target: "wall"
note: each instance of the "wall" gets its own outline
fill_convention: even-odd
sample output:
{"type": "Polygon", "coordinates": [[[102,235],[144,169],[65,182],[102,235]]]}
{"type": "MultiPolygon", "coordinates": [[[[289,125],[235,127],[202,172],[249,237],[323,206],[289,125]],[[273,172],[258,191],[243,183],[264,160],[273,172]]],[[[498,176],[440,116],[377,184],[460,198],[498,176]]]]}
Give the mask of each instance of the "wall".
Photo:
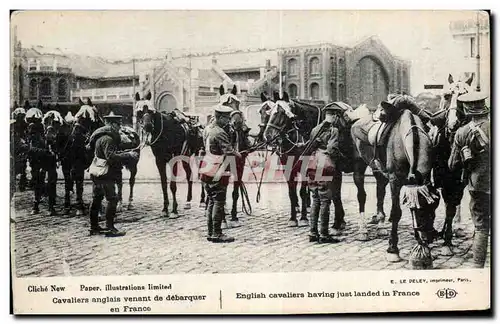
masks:
{"type": "Polygon", "coordinates": [[[241,81],[246,82],[250,79],[252,79],[256,81],[260,79],[260,72],[261,71],[257,70],[256,71],[242,72],[224,72],[234,81],[241,81]]]}

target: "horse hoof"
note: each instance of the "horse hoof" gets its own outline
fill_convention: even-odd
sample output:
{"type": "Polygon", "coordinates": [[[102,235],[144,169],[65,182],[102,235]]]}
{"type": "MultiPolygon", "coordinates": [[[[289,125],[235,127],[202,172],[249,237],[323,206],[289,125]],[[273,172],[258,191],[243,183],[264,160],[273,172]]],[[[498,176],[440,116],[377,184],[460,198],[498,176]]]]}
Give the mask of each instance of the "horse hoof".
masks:
{"type": "Polygon", "coordinates": [[[41,212],[38,210],[32,210],[31,213],[31,215],[37,215],[41,212]]]}
{"type": "Polygon", "coordinates": [[[178,213],[172,212],[169,217],[171,219],[175,219],[179,218],[179,217],[178,213]]]}
{"type": "Polygon", "coordinates": [[[386,257],[388,262],[394,263],[402,261],[399,255],[399,253],[387,253],[386,257]]]}
{"type": "Polygon", "coordinates": [[[229,223],[231,228],[234,228],[241,227],[241,225],[239,221],[240,220],[230,220],[230,222],[229,223]]]}
{"type": "Polygon", "coordinates": [[[49,212],[49,216],[56,216],[57,214],[56,210],[54,209],[50,209],[49,212]]]}
{"type": "Polygon", "coordinates": [[[223,221],[221,225],[221,229],[228,229],[229,227],[227,221],[223,221]]]}
{"type": "Polygon", "coordinates": [[[295,220],[289,220],[288,223],[288,227],[296,227],[298,226],[298,222],[295,220]]]}
{"type": "Polygon", "coordinates": [[[368,233],[358,233],[357,238],[358,241],[367,241],[369,240],[368,233]]]}
{"type": "Polygon", "coordinates": [[[169,218],[170,217],[169,212],[164,210],[164,212],[163,210],[161,216],[165,218],[169,218]]]}
{"type": "Polygon", "coordinates": [[[341,236],[342,234],[342,230],[340,229],[332,228],[331,232],[330,230],[330,235],[333,236],[341,236]]]}
{"type": "Polygon", "coordinates": [[[454,254],[452,250],[451,246],[447,245],[446,245],[442,246],[442,247],[440,251],[440,254],[443,256],[453,256],[454,254]]]}
{"type": "Polygon", "coordinates": [[[134,207],[132,203],[129,203],[127,206],[127,210],[134,210],[134,207]]]}
{"type": "Polygon", "coordinates": [[[369,224],[378,224],[378,218],[376,214],[374,215],[373,215],[371,219],[368,223],[369,224]]]}
{"type": "Polygon", "coordinates": [[[117,214],[118,213],[121,213],[123,210],[123,206],[122,202],[118,202],[116,209],[117,214]]]}
{"type": "Polygon", "coordinates": [[[384,237],[388,235],[388,230],[384,228],[378,228],[377,231],[377,236],[382,237],[384,237]]]}
{"type": "Polygon", "coordinates": [[[190,202],[186,202],[184,206],[184,209],[187,210],[191,209],[191,203],[190,202]]]}
{"type": "Polygon", "coordinates": [[[76,212],[76,216],[80,216],[84,214],[84,211],[80,209],[79,208],[76,212]]]}
{"type": "Polygon", "coordinates": [[[305,227],[309,226],[309,221],[306,219],[303,219],[299,220],[298,226],[301,227],[305,227]]]}
{"type": "Polygon", "coordinates": [[[206,204],[204,202],[200,202],[199,204],[199,208],[205,208],[206,204]]]}

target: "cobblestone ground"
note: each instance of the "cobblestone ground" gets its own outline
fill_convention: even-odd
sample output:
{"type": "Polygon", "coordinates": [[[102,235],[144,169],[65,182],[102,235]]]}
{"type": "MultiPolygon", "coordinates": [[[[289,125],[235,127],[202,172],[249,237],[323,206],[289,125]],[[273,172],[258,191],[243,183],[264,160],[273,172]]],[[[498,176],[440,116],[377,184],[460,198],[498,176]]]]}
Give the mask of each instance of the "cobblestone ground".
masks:
{"type": "MultiPolygon", "coordinates": [[[[118,238],[88,235],[89,221],[88,216],[76,216],[74,211],[69,215],[48,216],[46,201],[41,206],[41,215],[30,216],[32,192],[16,193],[13,200],[11,230],[17,277],[44,276],[84,276],[191,273],[287,272],[295,271],[390,270],[409,268],[407,261],[411,247],[415,244],[409,214],[405,210],[399,228],[402,263],[387,263],[385,256],[389,238],[377,236],[374,225],[369,225],[371,241],[362,242],[355,240],[357,207],[356,192],[350,176],[344,176],[343,195],[347,226],[340,244],[322,244],[308,243],[308,227],[294,228],[288,227],[289,205],[286,185],[277,183],[262,185],[262,199],[259,204],[255,204],[256,184],[248,184],[249,195],[253,206],[253,216],[240,215],[242,227],[225,230],[237,240],[229,244],[214,244],[206,241],[206,223],[203,209],[199,208],[200,184],[194,184],[194,201],[190,210],[182,210],[186,197],[186,184],[179,184],[178,195],[181,216],[176,219],[164,219],[160,217],[162,203],[160,183],[136,183],[135,209],[131,211],[126,210],[119,214],[117,226],[127,232],[126,236],[118,238]]],[[[468,250],[472,243],[473,230],[468,209],[468,194],[462,203],[464,236],[454,238],[454,257],[440,255],[440,243],[433,244],[434,268],[469,268],[472,255],[468,250]]],[[[373,212],[375,207],[375,184],[367,181],[366,188],[368,195],[367,212],[373,212]]],[[[435,225],[437,229],[441,228],[444,215],[441,203],[435,225]]],[[[87,183],[84,190],[85,200],[89,204],[91,197],[91,186],[87,183]]],[[[58,208],[62,205],[63,187],[60,183],[58,187],[58,208]]],[[[385,209],[388,214],[391,203],[387,200],[385,209]]],[[[124,186],[124,198],[128,193],[128,185],[124,186]]]]}

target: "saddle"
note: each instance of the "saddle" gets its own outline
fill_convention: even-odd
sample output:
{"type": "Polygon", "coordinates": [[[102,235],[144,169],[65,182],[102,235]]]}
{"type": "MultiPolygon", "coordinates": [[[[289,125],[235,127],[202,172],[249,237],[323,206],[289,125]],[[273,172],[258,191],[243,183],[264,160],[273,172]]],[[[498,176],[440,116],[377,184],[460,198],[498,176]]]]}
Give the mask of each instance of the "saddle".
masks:
{"type": "Polygon", "coordinates": [[[390,123],[386,123],[378,121],[369,129],[368,134],[368,141],[371,146],[381,147],[382,145],[383,147],[386,142],[389,134],[392,127],[395,123],[394,122],[390,123]]]}

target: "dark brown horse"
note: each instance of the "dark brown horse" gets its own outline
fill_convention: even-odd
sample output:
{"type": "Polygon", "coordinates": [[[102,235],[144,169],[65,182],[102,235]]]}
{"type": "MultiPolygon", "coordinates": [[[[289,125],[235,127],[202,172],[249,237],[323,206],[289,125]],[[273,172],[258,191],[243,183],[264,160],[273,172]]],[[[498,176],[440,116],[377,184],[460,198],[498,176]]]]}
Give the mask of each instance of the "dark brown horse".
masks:
{"type": "Polygon", "coordinates": [[[415,98],[424,109],[431,110],[430,105],[437,100],[440,102],[438,111],[434,113],[434,117],[429,121],[434,125],[430,133],[433,140],[434,151],[433,174],[434,184],[436,188],[441,188],[441,192],[446,210],[445,219],[441,233],[444,240],[444,245],[441,250],[441,254],[447,256],[453,255],[452,247],[453,225],[454,219],[460,221],[460,206],[464,191],[464,185],[461,180],[461,170],[451,171],[448,166],[448,160],[450,156],[454,138],[457,129],[470,121],[464,114],[461,103],[457,101],[458,96],[469,92],[474,75],[473,74],[466,80],[459,80],[455,81],[451,73],[448,78],[448,88],[444,91],[442,95],[429,96],[428,94],[421,94],[415,98]]]}
{"type": "Polygon", "coordinates": [[[30,105],[28,101],[26,101],[24,107],[17,107],[17,103],[14,104],[15,108],[12,113],[11,130],[11,137],[12,149],[11,154],[13,161],[13,168],[11,171],[11,175],[13,176],[11,185],[15,191],[16,183],[16,177],[20,174],[19,187],[19,191],[25,191],[27,184],[27,175],[26,171],[27,163],[27,132],[28,124],[25,119],[27,110],[30,109],[30,105]]]}
{"type": "MultiPolygon", "coordinates": [[[[398,225],[402,215],[400,196],[401,188],[405,188],[405,192],[409,192],[414,189],[417,191],[420,203],[422,193],[428,192],[431,180],[432,160],[432,142],[424,129],[424,125],[420,118],[412,113],[410,109],[404,109],[406,105],[416,105],[409,99],[403,99],[402,103],[396,108],[379,107],[377,113],[381,120],[393,124],[388,133],[387,141],[383,143],[383,153],[379,157],[384,168],[384,173],[388,178],[391,189],[392,204],[390,218],[392,226],[387,253],[388,260],[392,262],[400,261],[398,243],[398,225]]],[[[433,225],[434,212],[437,205],[434,199],[432,203],[422,203],[422,208],[411,208],[419,233],[419,237],[425,246],[432,241],[434,232],[433,225]]],[[[352,132],[354,141],[360,157],[364,159],[366,164],[371,164],[373,157],[373,148],[363,143],[364,139],[357,137],[356,132],[352,132]]],[[[355,128],[356,124],[351,127],[355,128]]]]}
{"type": "Polygon", "coordinates": [[[192,172],[189,159],[193,154],[197,153],[197,144],[191,141],[189,136],[190,132],[188,125],[179,120],[176,112],[162,113],[156,110],[151,102],[151,94],[149,91],[143,99],[136,92],[136,105],[135,112],[146,134],[150,138],[147,142],[150,146],[155,158],[156,165],[159,171],[163,195],[163,203],[162,216],[174,219],[178,217],[178,205],[176,196],[177,186],[177,179],[179,162],[181,164],[186,174],[188,187],[187,200],[184,209],[190,209],[192,197],[192,172]],[[173,177],[170,182],[170,189],[172,193],[172,214],[169,210],[167,163],[172,169],[172,173],[173,177]],[[174,163],[169,163],[172,161],[177,161],[174,163]]]}
{"type": "Polygon", "coordinates": [[[261,110],[261,124],[264,128],[262,137],[267,145],[273,146],[281,165],[285,166],[285,175],[288,186],[289,196],[291,204],[291,215],[289,221],[289,226],[308,226],[307,210],[310,200],[309,194],[307,188],[307,179],[302,171],[302,155],[305,143],[309,140],[309,136],[313,128],[318,124],[320,116],[320,108],[306,104],[296,100],[289,100],[288,94],[284,92],[283,97],[279,99],[279,95],[275,93],[272,101],[264,96],[260,96],[263,102],[261,110]],[[297,186],[297,181],[301,182],[300,194],[301,200],[301,207],[299,211],[299,203],[296,190],[297,186]],[[297,222],[297,213],[301,214],[300,220],[297,222]],[[301,175],[300,180],[296,178],[300,171],[301,175]]]}

